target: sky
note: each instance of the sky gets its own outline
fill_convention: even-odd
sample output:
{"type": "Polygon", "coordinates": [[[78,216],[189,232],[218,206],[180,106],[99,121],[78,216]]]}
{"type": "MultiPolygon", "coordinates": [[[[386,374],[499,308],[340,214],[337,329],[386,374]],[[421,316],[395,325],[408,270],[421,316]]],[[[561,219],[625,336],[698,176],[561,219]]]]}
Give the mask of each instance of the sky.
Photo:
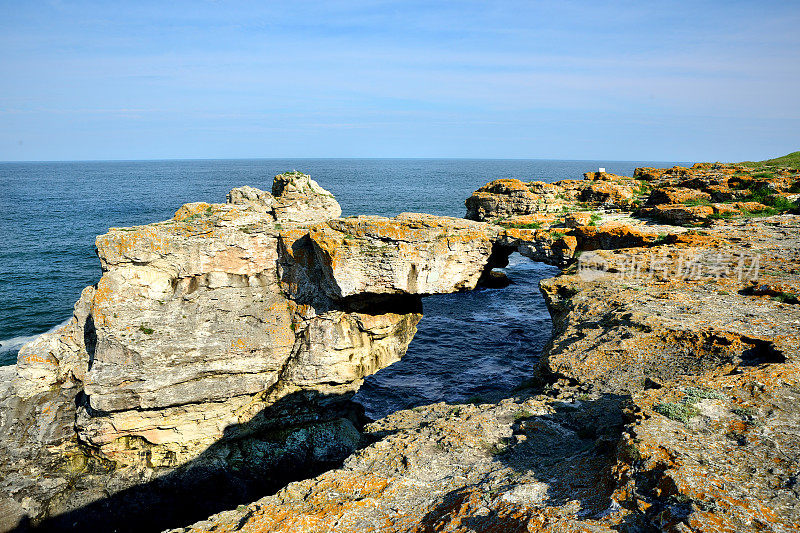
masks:
{"type": "Polygon", "coordinates": [[[0,160],[56,160],[214,158],[388,157],[526,158],[678,161],[732,161],[765,159],[800,149],[800,0],[648,2],[424,1],[229,2],[225,1],[116,2],[0,0],[0,160]]]}

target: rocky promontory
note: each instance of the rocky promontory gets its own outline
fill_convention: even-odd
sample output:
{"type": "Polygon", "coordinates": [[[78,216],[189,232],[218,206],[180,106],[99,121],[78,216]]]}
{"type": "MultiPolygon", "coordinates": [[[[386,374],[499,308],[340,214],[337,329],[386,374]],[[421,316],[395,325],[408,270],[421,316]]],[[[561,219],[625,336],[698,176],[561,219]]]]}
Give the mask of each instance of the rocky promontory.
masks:
{"type": "Polygon", "coordinates": [[[96,240],[103,278],[83,291],[70,324],[23,347],[16,366],[1,369],[0,528],[158,530],[226,510],[178,531],[791,531],[800,529],[800,435],[797,431],[800,408],[800,215],[795,214],[800,180],[797,171],[704,164],[690,168],[638,169],[631,178],[598,172],[552,184],[505,179],[488,183],[467,199],[467,220],[408,213],[392,218],[365,216],[342,218],[336,199],[303,173],[277,175],[271,193],[248,187],[232,190],[225,204],[187,203],[168,221],[132,228],[115,228],[96,240]],[[509,394],[462,404],[435,403],[368,422],[350,400],[364,377],[399,360],[415,333],[424,295],[475,289],[514,253],[562,267],[562,273],[540,285],[553,319],[553,334],[536,374],[509,394]]]}
{"type": "Polygon", "coordinates": [[[342,459],[360,444],[363,416],[350,399],[365,377],[401,358],[421,317],[421,295],[473,289],[490,263],[495,235],[489,224],[420,214],[403,214],[395,218],[370,217],[336,218],[342,213],[334,197],[301,172],[276,176],[271,193],[248,187],[231,190],[226,204],[193,203],[182,206],[171,220],[132,228],[113,228],[95,242],[104,273],[96,285],[85,288],[69,324],[22,347],[16,366],[2,369],[2,483],[0,505],[6,530],[21,522],[64,528],[68,523],[138,517],[158,502],[171,502],[153,523],[173,523],[201,508],[219,508],[306,475],[342,459]],[[175,498],[174,491],[196,491],[175,498]]]}

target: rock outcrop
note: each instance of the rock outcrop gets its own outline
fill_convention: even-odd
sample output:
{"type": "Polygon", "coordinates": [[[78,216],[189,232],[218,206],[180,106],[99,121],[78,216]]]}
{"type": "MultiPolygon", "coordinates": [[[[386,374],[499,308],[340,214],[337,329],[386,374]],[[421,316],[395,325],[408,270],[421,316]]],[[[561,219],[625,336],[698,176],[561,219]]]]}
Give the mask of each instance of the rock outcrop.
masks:
{"type": "Polygon", "coordinates": [[[331,220],[326,224],[314,227],[309,234],[317,259],[323,271],[325,293],[334,298],[348,297],[360,294],[441,294],[474,288],[489,262],[496,230],[484,224],[452,218],[420,214],[404,213],[392,219],[370,216],[331,220]]]}
{"type": "Polygon", "coordinates": [[[302,173],[277,176],[272,194],[248,187],[232,190],[226,204],[187,204],[168,222],[111,231],[96,241],[105,273],[96,286],[85,289],[69,325],[24,347],[16,367],[0,370],[3,385],[0,513],[11,526],[24,517],[55,527],[123,527],[111,517],[139,512],[138,530],[195,519],[198,506],[222,513],[175,531],[405,531],[787,531],[800,530],[798,411],[800,395],[800,215],[795,215],[799,174],[787,171],[754,172],[743,168],[705,164],[690,168],[638,169],[632,178],[596,172],[552,184],[498,179],[467,199],[467,220],[421,215],[340,218],[335,200],[302,173]],[[514,252],[564,268],[562,274],[539,285],[553,317],[553,336],[532,379],[504,396],[455,405],[441,403],[398,412],[366,425],[348,399],[366,375],[399,359],[415,333],[422,295],[473,289],[514,252]],[[170,509],[170,494],[188,490],[197,501],[192,513],[170,509]],[[264,498],[233,508],[252,494],[273,492],[291,479],[301,479],[264,498]],[[160,522],[143,508],[174,513],[160,522]]]}
{"type": "MultiPolygon", "coordinates": [[[[608,207],[601,197],[589,203],[574,182],[538,188],[557,202],[558,209],[541,208],[530,186],[507,181],[482,188],[468,202],[469,217],[500,222],[494,256],[516,249],[540,260],[564,265],[563,274],[540,284],[554,321],[553,337],[533,378],[505,397],[464,404],[438,404],[397,412],[364,428],[373,443],[350,456],[341,468],[290,485],[276,494],[178,530],[183,533],[213,531],[453,531],[673,531],[797,531],[800,527],[798,410],[800,399],[800,216],[789,213],[754,218],[746,209],[726,218],[709,218],[700,229],[668,224],[633,213],[608,207]]],[[[609,184],[638,191],[630,208],[648,205],[648,198],[703,199],[720,174],[730,175],[740,170],[704,164],[690,169],[638,169],[633,187],[629,178],[607,177],[609,184]]],[[[598,181],[598,176],[587,176],[585,188],[598,181]]],[[[780,179],[791,182],[799,177],[795,172],[780,179]]]]}
{"type": "MultiPolygon", "coordinates": [[[[402,357],[421,317],[421,295],[473,289],[489,265],[496,228],[484,223],[406,213],[393,219],[378,217],[337,218],[342,212],[333,196],[304,174],[294,172],[276,176],[271,194],[248,186],[231,190],[226,204],[193,203],[182,206],[171,220],[132,228],[113,228],[95,241],[104,276],[83,292],[70,322],[58,331],[43,335],[21,349],[17,366],[4,370],[4,408],[0,417],[0,429],[15,436],[0,443],[0,465],[5,481],[0,489],[4,531],[23,519],[37,523],[56,515],[82,523],[95,501],[109,500],[131,488],[151,483],[181,487],[198,483],[211,469],[244,494],[271,486],[262,480],[299,478],[350,453],[361,439],[356,429],[363,423],[358,407],[348,401],[365,377],[402,357]],[[240,471],[259,472],[260,478],[241,480],[240,471]]],[[[143,508],[159,498],[119,495],[118,510],[124,517],[126,504],[143,508]]]]}

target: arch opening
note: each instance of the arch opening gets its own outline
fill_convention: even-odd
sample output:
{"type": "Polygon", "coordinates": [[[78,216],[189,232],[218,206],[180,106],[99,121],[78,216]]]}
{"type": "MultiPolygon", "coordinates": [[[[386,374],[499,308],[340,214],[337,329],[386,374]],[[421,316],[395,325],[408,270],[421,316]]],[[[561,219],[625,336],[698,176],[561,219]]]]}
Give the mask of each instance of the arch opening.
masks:
{"type": "Polygon", "coordinates": [[[515,252],[509,258],[508,265],[494,270],[507,276],[511,284],[501,288],[480,287],[468,292],[427,296],[423,300],[423,318],[405,356],[399,361],[368,377],[353,399],[364,406],[368,417],[377,419],[399,410],[442,401],[453,402],[486,399],[508,392],[531,375],[545,346],[550,339],[552,327],[550,315],[538,287],[539,280],[557,275],[559,268],[533,261],[515,252]]]}

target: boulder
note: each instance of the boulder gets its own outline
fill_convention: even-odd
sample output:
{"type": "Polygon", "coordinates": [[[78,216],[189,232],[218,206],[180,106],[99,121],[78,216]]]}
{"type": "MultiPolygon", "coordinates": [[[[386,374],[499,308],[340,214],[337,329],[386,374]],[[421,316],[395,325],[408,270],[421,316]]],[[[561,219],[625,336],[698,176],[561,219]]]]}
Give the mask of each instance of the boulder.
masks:
{"type": "Polygon", "coordinates": [[[479,221],[500,219],[515,215],[524,215],[539,212],[555,211],[560,208],[553,202],[546,202],[547,197],[554,200],[557,193],[557,188],[549,184],[538,182],[526,184],[516,179],[500,179],[489,183],[479,189],[466,200],[467,213],[466,218],[479,221]]]}
{"type": "Polygon", "coordinates": [[[341,209],[333,194],[324,189],[308,175],[295,171],[276,176],[272,187],[272,193],[276,200],[275,214],[279,223],[294,223],[311,224],[337,217],[341,215],[341,209]]]}
{"type": "Polygon", "coordinates": [[[268,192],[249,186],[243,186],[232,189],[228,194],[226,198],[227,203],[231,204],[248,205],[256,207],[262,207],[268,210],[273,210],[276,202],[275,198],[268,192]]]}

